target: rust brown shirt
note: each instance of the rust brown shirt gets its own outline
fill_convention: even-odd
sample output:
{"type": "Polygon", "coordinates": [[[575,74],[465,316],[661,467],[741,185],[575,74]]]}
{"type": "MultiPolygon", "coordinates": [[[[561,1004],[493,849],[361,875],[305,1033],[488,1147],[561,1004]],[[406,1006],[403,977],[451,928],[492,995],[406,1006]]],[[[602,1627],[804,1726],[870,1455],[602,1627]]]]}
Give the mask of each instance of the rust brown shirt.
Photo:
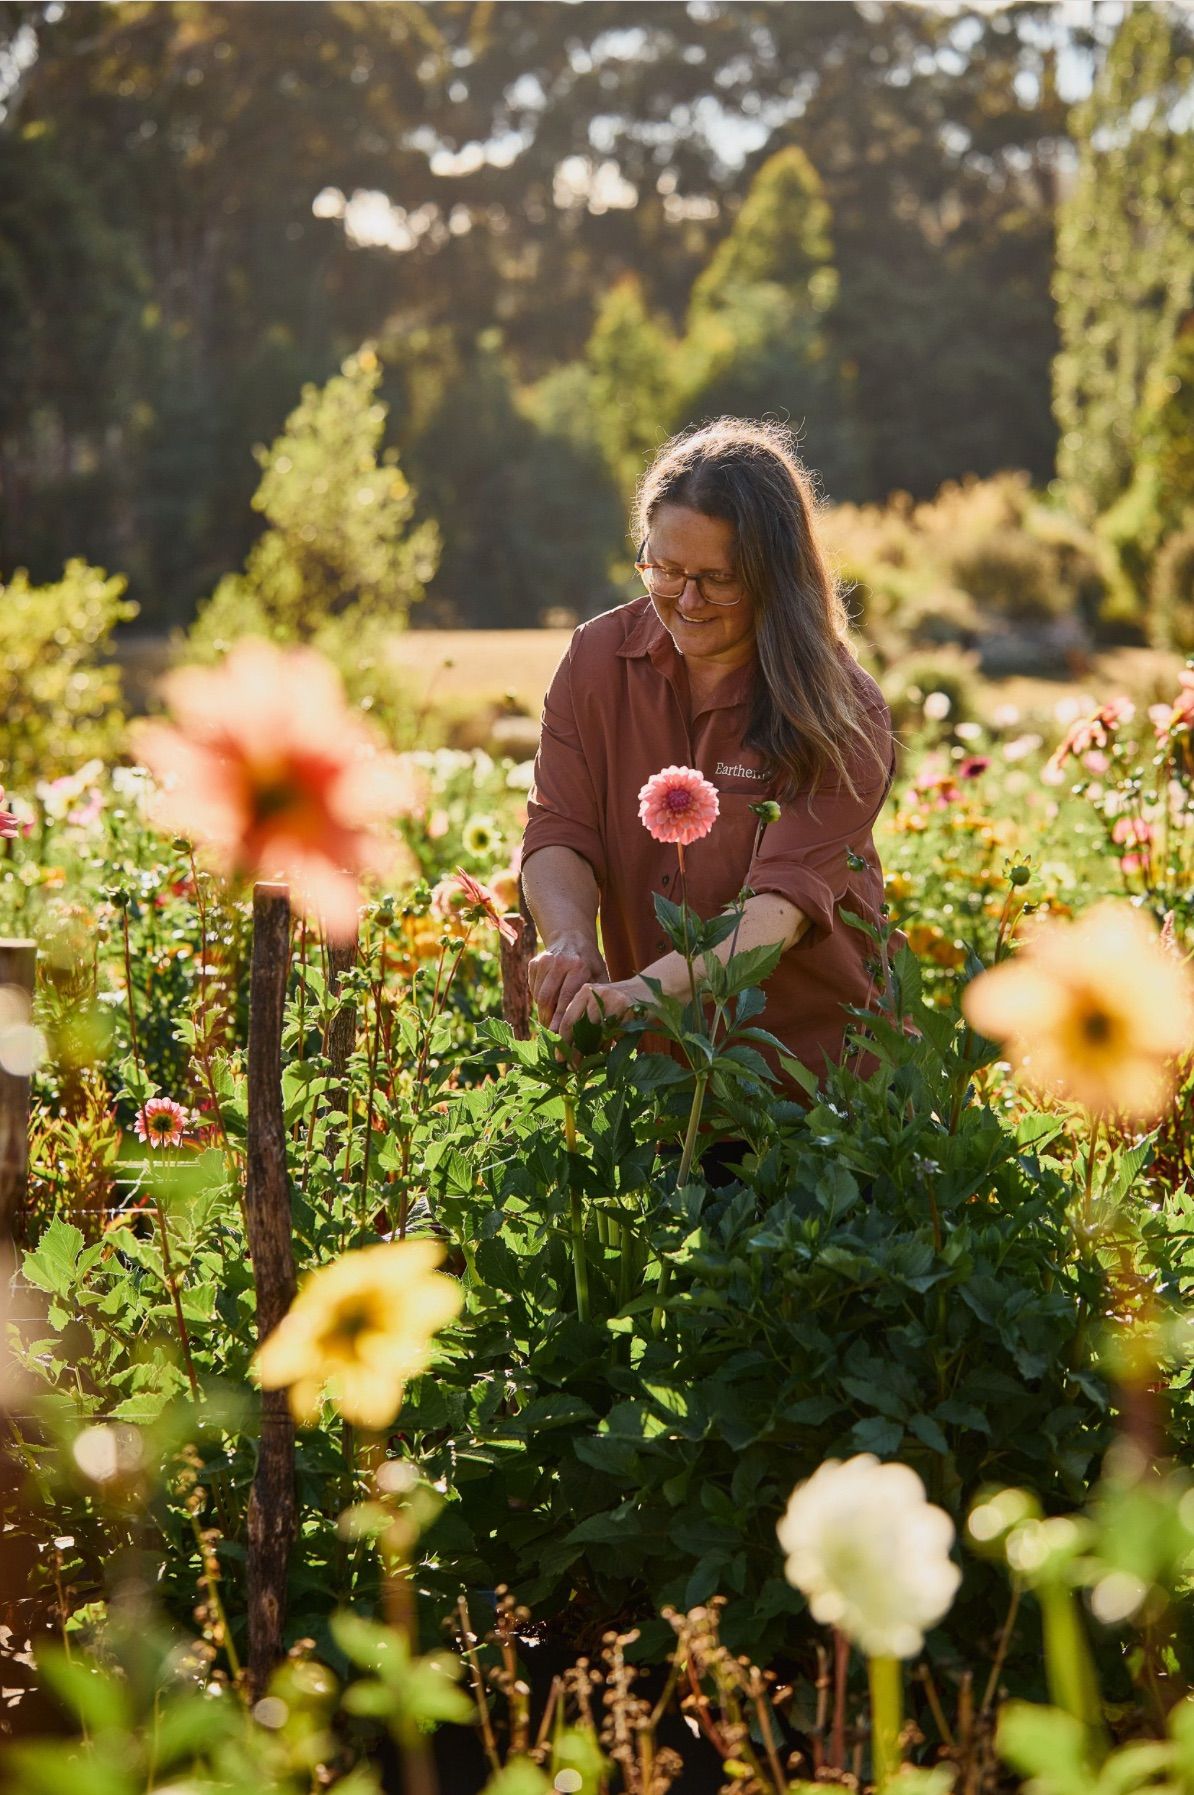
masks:
{"type": "Polygon", "coordinates": [[[752,858],[758,822],[749,805],[776,794],[758,751],[744,744],[755,661],[729,674],[711,701],[691,707],[685,663],[646,595],[579,626],[547,692],[522,852],[524,861],[540,848],[557,845],[572,849],[591,864],[599,888],[602,943],[611,979],[630,978],[670,949],[653,912],[654,892],[680,902],[677,850],[653,839],[638,817],[638,794],[645,781],[667,765],[696,767],[719,791],[720,814],[708,836],[685,849],[686,902],[706,919],[734,901],[742,887],[783,895],[810,920],[807,930],[785,953],[764,988],[767,1002],[758,1022],[817,1075],[842,1056],[848,1019],[842,1004],[866,1004],[873,991],[874,942],[840,918],[842,908],[877,922],[884,889],[871,829],[893,782],[894,750],[890,713],[876,683],[851,659],[866,722],[880,751],[882,772],[864,755],[851,770],[859,796],[835,784],[785,802],[752,858]],[[865,871],[849,868],[849,853],[865,861],[865,871]]]}

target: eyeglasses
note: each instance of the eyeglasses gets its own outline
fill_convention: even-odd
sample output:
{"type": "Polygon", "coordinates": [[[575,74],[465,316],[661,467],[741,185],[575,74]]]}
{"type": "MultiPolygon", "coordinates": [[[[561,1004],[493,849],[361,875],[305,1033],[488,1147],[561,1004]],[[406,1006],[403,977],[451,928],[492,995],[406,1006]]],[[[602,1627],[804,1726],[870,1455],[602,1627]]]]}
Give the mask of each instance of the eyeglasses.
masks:
{"type": "MultiPolygon", "coordinates": [[[[681,598],[690,578],[696,586],[701,599],[714,607],[728,608],[740,603],[744,594],[739,590],[735,597],[716,596],[739,585],[736,576],[720,573],[691,574],[672,565],[636,560],[635,567],[642,576],[650,596],[671,600],[681,598]]],[[[646,551],[646,541],[640,546],[640,555],[646,551]]]]}

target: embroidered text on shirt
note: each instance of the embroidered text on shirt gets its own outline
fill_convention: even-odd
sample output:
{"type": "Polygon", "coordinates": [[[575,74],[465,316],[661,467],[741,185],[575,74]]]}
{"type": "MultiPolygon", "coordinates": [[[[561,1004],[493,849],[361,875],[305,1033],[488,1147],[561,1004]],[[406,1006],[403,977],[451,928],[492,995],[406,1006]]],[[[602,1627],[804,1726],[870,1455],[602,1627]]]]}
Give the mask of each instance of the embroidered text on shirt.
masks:
{"type": "Polygon", "coordinates": [[[765,774],[759,770],[740,765],[729,765],[720,761],[716,764],[715,776],[730,777],[741,777],[760,780],[765,778],[765,774]]]}

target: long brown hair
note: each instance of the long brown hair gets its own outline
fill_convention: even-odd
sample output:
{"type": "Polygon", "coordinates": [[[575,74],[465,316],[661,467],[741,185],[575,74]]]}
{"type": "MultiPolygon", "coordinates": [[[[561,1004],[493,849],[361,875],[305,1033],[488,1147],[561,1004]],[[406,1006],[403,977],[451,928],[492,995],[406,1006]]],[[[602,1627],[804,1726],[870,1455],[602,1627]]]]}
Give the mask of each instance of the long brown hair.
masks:
{"type": "Polygon", "coordinates": [[[659,508],[670,503],[731,523],[735,533],[734,568],[755,606],[756,647],[761,678],[756,680],[746,740],[763,753],[784,798],[838,779],[855,796],[859,769],[881,759],[863,722],[864,705],[849,636],[849,615],[813,529],[818,500],[790,430],[773,423],[725,417],[674,436],[662,446],[638,487],[634,516],[635,539],[644,539],[659,508]]]}

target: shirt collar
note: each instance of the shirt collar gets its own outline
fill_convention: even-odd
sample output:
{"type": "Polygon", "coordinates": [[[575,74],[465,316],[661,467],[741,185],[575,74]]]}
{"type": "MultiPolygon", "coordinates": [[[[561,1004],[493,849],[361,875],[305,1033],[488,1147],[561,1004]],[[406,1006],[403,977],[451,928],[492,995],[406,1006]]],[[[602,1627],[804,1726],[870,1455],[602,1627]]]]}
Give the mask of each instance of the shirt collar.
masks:
{"type": "MultiPolygon", "coordinates": [[[[661,672],[674,678],[683,664],[683,658],[677,650],[670,634],[659,618],[648,595],[632,603],[643,607],[621,646],[616,652],[622,658],[649,658],[661,672]]],[[[756,657],[728,675],[712,701],[702,706],[701,710],[726,708],[748,702],[757,665],[756,657]]]]}

